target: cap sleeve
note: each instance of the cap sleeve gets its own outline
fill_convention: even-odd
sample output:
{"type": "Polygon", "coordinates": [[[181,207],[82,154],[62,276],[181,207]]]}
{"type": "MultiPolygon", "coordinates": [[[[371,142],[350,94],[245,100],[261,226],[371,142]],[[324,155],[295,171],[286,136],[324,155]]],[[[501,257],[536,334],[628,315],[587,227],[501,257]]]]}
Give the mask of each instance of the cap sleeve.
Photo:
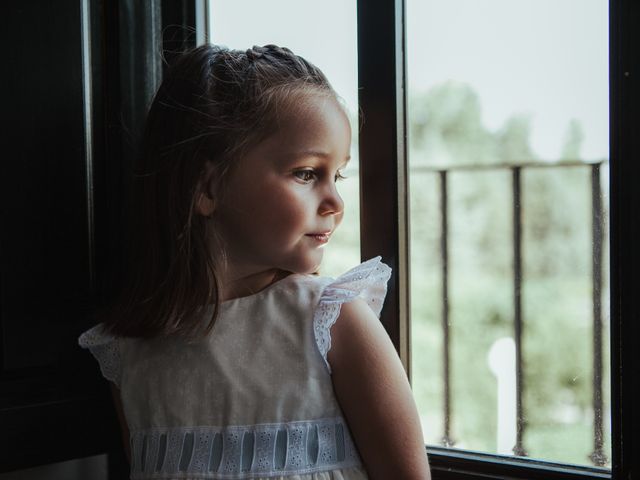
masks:
{"type": "Polygon", "coordinates": [[[327,368],[331,371],[327,358],[327,354],[331,348],[331,339],[330,330],[339,316],[341,305],[349,302],[356,298],[360,298],[364,300],[378,317],[380,314],[387,291],[387,283],[391,275],[391,269],[381,261],[381,257],[377,256],[355,267],[328,284],[324,289],[320,297],[313,319],[315,340],[327,368]]]}
{"type": "Polygon", "coordinates": [[[98,324],[84,333],[79,337],[78,342],[81,347],[89,350],[98,362],[103,376],[108,380],[120,387],[121,371],[121,358],[118,338],[104,331],[103,324],[98,324]]]}

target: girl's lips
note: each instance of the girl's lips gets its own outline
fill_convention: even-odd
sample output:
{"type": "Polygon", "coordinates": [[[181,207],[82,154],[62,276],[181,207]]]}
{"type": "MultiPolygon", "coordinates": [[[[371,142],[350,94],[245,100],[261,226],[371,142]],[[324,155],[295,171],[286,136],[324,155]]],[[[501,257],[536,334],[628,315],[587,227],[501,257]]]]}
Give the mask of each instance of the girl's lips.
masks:
{"type": "Polygon", "coordinates": [[[330,238],[331,232],[324,232],[322,233],[318,233],[306,234],[306,236],[311,238],[315,240],[320,243],[326,243],[328,242],[330,238]]]}

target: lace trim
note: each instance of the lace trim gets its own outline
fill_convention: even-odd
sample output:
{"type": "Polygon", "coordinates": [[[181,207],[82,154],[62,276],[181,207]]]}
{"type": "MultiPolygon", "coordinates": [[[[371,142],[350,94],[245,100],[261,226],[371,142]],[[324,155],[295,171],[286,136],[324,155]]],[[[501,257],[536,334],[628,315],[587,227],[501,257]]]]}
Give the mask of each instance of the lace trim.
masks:
{"type": "Polygon", "coordinates": [[[356,297],[362,297],[378,317],[380,315],[387,289],[387,283],[391,274],[391,269],[385,264],[381,262],[381,257],[377,256],[367,261],[349,271],[327,286],[323,291],[314,315],[313,324],[315,341],[327,367],[330,373],[331,369],[326,357],[331,347],[331,337],[330,330],[339,316],[341,305],[350,301],[356,297]]]}
{"type": "Polygon", "coordinates": [[[131,434],[131,479],[138,480],[165,478],[169,475],[183,477],[191,475],[206,479],[230,479],[301,474],[360,466],[361,462],[343,417],[318,420],[245,426],[158,428],[136,431],[131,434]]]}
{"type": "Polygon", "coordinates": [[[83,348],[89,349],[98,362],[102,373],[105,378],[119,386],[121,378],[121,358],[118,346],[117,338],[105,333],[101,324],[95,326],[81,335],[78,340],[79,345],[83,348]]]}

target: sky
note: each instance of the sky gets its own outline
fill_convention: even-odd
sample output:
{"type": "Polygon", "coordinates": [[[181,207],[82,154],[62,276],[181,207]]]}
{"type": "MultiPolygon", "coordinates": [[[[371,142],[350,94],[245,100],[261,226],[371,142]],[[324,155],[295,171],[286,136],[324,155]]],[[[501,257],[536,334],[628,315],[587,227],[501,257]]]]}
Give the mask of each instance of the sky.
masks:
{"type": "MultiPolygon", "coordinates": [[[[583,160],[608,158],[608,1],[599,0],[407,0],[407,66],[410,93],[427,91],[434,86],[449,80],[467,83],[480,95],[483,122],[490,130],[498,130],[512,114],[525,114],[532,118],[532,148],[542,159],[553,160],[560,154],[569,121],[577,118],[584,130],[583,160]]],[[[253,45],[272,43],[287,46],[321,67],[353,113],[357,108],[356,0],[210,0],[211,41],[232,47],[245,49],[253,45]]]]}

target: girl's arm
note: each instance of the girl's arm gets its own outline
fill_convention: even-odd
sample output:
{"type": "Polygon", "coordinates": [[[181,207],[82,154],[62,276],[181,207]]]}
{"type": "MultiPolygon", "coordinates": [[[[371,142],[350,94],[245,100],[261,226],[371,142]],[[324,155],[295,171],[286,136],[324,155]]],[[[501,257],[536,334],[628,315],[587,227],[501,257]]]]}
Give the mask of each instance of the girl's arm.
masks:
{"type": "Polygon", "coordinates": [[[131,457],[129,435],[129,431],[127,423],[124,414],[119,390],[113,382],[109,382],[113,399],[114,405],[121,428],[122,438],[125,454],[128,461],[131,462],[131,457]]]}
{"type": "Polygon", "coordinates": [[[328,360],[332,369],[332,379],[337,398],[348,423],[369,476],[373,479],[431,479],[418,413],[407,377],[393,345],[378,318],[363,300],[358,299],[342,305],[340,316],[331,330],[332,346],[328,354],[328,360]]]}

